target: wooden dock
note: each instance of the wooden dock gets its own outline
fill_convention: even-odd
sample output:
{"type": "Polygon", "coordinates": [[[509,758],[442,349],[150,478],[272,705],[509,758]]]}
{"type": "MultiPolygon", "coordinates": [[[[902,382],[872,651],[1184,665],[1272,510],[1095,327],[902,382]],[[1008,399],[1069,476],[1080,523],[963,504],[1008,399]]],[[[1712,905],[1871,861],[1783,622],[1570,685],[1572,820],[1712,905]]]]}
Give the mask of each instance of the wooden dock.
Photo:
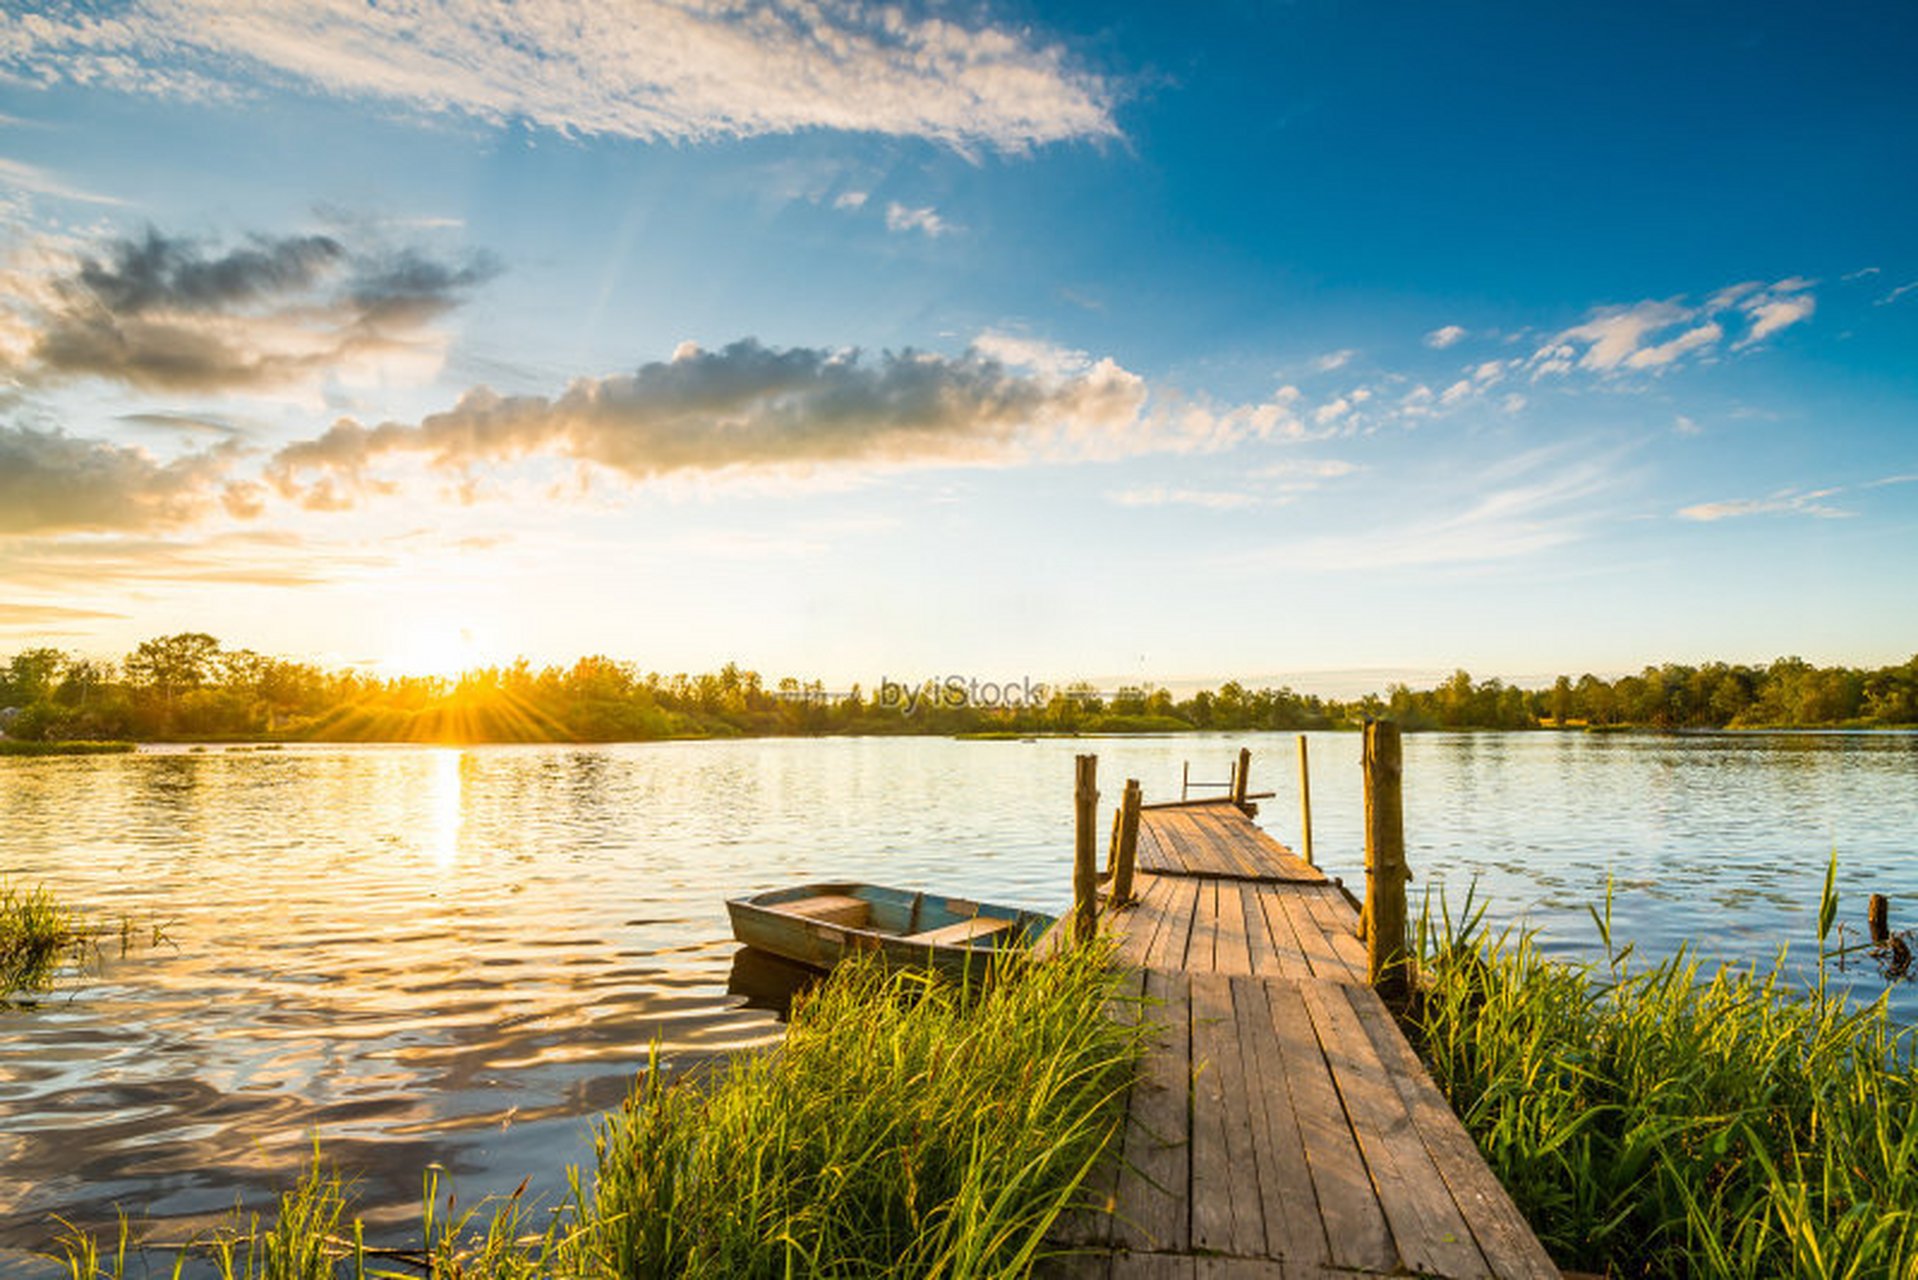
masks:
{"type": "Polygon", "coordinates": [[[1420,1274],[1446,1277],[1555,1278],[1560,1275],[1426,1072],[1371,983],[1357,905],[1347,892],[1253,824],[1240,775],[1236,799],[1138,808],[1134,904],[1099,911],[1098,927],[1115,935],[1138,1001],[1125,1001],[1116,1014],[1145,1018],[1152,1030],[1142,1076],[1129,1095],[1121,1148],[1096,1172],[1091,1188],[1100,1207],[1068,1216],[1055,1237],[1070,1252],[1052,1262],[1052,1274],[1069,1277],[1324,1278],[1420,1274]]]}

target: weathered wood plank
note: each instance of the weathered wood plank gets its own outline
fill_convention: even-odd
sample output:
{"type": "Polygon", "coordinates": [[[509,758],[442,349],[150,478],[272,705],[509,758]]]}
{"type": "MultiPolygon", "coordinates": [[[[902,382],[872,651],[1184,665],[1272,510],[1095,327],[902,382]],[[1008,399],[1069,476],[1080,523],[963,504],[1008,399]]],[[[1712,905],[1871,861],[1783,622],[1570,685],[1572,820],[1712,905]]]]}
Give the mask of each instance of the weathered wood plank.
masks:
{"type": "Polygon", "coordinates": [[[1192,1246],[1197,1250],[1258,1257],[1267,1253],[1248,1100],[1260,1083],[1247,1079],[1239,1049],[1231,980],[1222,974],[1192,974],[1190,980],[1192,1007],[1192,1246]]]}
{"type": "Polygon", "coordinates": [[[1291,1094],[1333,1265],[1347,1269],[1392,1272],[1398,1260],[1384,1214],[1301,992],[1322,985],[1314,982],[1275,980],[1264,984],[1274,1037],[1291,1094]]]}
{"type": "Polygon", "coordinates": [[[1253,885],[1253,899],[1265,924],[1267,938],[1272,949],[1271,964],[1279,976],[1298,979],[1310,978],[1312,973],[1307,955],[1299,939],[1290,915],[1280,899],[1282,891],[1272,886],[1253,885]]]}
{"type": "Polygon", "coordinates": [[[1112,1258],[1110,1280],[1193,1280],[1197,1261],[1193,1256],[1162,1253],[1119,1253],[1112,1258]]]}
{"type": "Polygon", "coordinates": [[[1110,1251],[1096,1251],[1059,1253],[1042,1258],[1034,1268],[1033,1275],[1041,1280],[1109,1280],[1112,1258],[1110,1251]]]}
{"type": "Polygon", "coordinates": [[[1122,1167],[1116,1182],[1113,1242],[1132,1249],[1184,1250],[1190,1243],[1190,1004],[1188,980],[1184,975],[1151,970],[1146,974],[1144,1015],[1154,1030],[1154,1038],[1133,1091],[1128,1112],[1122,1167]]]}
{"type": "Polygon", "coordinates": [[[1215,972],[1232,975],[1248,975],[1253,972],[1241,882],[1222,881],[1216,883],[1216,927],[1213,968],[1215,972]]]}
{"type": "Polygon", "coordinates": [[[1187,968],[1187,955],[1192,933],[1198,890],[1202,882],[1184,877],[1165,877],[1167,895],[1162,927],[1154,939],[1147,962],[1149,968],[1172,971],[1187,968]]]}
{"type": "Polygon", "coordinates": [[[1324,935],[1334,951],[1356,977],[1362,978],[1365,972],[1365,944],[1357,937],[1358,916],[1336,886],[1328,885],[1321,889],[1306,891],[1301,895],[1308,904],[1324,935]]]}
{"type": "Polygon", "coordinates": [[[1400,1099],[1348,999],[1348,991],[1371,992],[1346,984],[1308,983],[1299,987],[1390,1228],[1401,1261],[1411,1269],[1451,1277],[1489,1276],[1491,1271],[1428,1153],[1406,1107],[1400,1099]]]}
{"type": "Polygon", "coordinates": [[[1246,935],[1248,970],[1249,974],[1276,976],[1281,972],[1281,965],[1275,950],[1270,928],[1259,901],[1259,884],[1247,882],[1233,887],[1240,899],[1240,918],[1246,935]]]}
{"type": "Polygon", "coordinates": [[[1254,1167],[1260,1196],[1267,1254],[1281,1259],[1315,1264],[1329,1261],[1326,1234],[1312,1180],[1286,1062],[1275,1034],[1265,983],[1250,977],[1231,980],[1237,1037],[1248,1087],[1247,1105],[1254,1146],[1254,1167]]]}
{"type": "Polygon", "coordinates": [[[1502,1280],[1557,1280],[1559,1271],[1485,1161],[1462,1124],[1424,1068],[1379,997],[1368,989],[1348,992],[1353,1007],[1443,1179],[1494,1274],[1502,1280]]]}
{"type": "Polygon", "coordinates": [[[1193,973],[1214,973],[1216,968],[1216,948],[1218,928],[1218,883],[1215,879],[1195,882],[1196,907],[1185,969],[1193,973]]]}
{"type": "Polygon", "coordinates": [[[1131,968],[1145,968],[1158,932],[1164,927],[1173,890],[1169,882],[1161,878],[1148,876],[1140,880],[1134,905],[1107,913],[1105,919],[1107,927],[1120,936],[1115,959],[1120,965],[1131,968]]]}
{"type": "Polygon", "coordinates": [[[1272,901],[1289,919],[1312,977],[1336,982],[1363,981],[1363,971],[1355,976],[1327,938],[1308,905],[1296,891],[1273,894],[1272,901]]]}

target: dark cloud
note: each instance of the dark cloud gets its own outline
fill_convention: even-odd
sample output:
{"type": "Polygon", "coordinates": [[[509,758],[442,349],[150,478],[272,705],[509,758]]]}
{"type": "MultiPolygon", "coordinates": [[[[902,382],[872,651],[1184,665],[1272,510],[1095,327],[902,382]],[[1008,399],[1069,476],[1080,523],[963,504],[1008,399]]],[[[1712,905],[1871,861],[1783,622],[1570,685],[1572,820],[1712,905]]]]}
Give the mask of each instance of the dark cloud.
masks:
{"type": "Polygon", "coordinates": [[[150,226],[142,239],[117,241],[104,259],[84,259],[74,277],[76,284],[107,310],[126,317],[156,310],[217,310],[306,289],[347,254],[337,240],[320,235],[270,239],[254,236],[248,245],[211,258],[193,241],[168,237],[150,226]]]}
{"type": "Polygon", "coordinates": [[[197,520],[216,507],[246,498],[244,486],[235,486],[228,476],[237,452],[225,444],[162,463],[142,449],[70,436],[63,432],[0,424],[0,534],[47,534],[94,530],[140,530],[178,526],[197,520]]]}
{"type": "Polygon", "coordinates": [[[12,310],[31,338],[17,376],[31,383],[93,376],[151,390],[201,393],[286,386],[431,343],[430,325],[498,271],[496,260],[482,255],[446,262],[416,249],[352,245],[330,235],[255,237],[224,251],[149,228],[141,238],[120,240],[15,294],[12,310]]]}
{"type": "Polygon", "coordinates": [[[684,346],[671,361],[647,363],[632,374],[576,381],[558,398],[501,395],[482,387],[467,393],[454,408],[413,424],[391,423],[370,427],[345,419],[316,439],[288,446],[274,457],[268,474],[283,492],[322,509],[350,505],[352,494],[372,483],[366,468],[385,456],[411,453],[450,469],[538,454],[588,462],[639,480],[675,472],[831,464],[988,461],[1013,456],[1047,438],[1116,435],[1136,427],[1146,395],[1142,380],[1106,360],[1046,374],[1020,369],[975,350],[953,358],[907,350],[875,357],[813,348],[771,349],[749,338],[712,352],[684,346]]]}

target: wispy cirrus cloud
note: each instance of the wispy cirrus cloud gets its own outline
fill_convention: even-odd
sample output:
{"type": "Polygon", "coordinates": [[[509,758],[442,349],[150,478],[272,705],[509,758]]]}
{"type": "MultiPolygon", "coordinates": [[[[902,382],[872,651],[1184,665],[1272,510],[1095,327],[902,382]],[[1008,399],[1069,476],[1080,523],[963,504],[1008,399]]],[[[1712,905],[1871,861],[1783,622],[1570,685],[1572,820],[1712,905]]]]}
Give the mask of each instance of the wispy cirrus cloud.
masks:
{"type": "Polygon", "coordinates": [[[350,243],[329,235],[254,236],[222,248],[148,228],[144,235],[85,247],[41,242],[26,245],[0,273],[0,370],[29,385],[94,377],[156,392],[214,392],[272,390],[308,384],[324,376],[363,373],[407,361],[437,367],[445,341],[431,326],[498,270],[485,254],[452,261],[412,249],[350,243]]]}
{"type": "Polygon", "coordinates": [[[1214,511],[1237,510],[1257,505],[1263,500],[1259,495],[1241,490],[1207,489],[1181,487],[1147,486],[1110,492],[1106,497],[1115,504],[1126,507],[1193,506],[1214,511]]]}
{"type": "Polygon", "coordinates": [[[1064,48],[1014,28],[844,0],[774,0],[744,6],[724,0],[597,0],[500,5],[477,0],[428,0],[402,5],[368,5],[349,0],[126,0],[104,6],[59,3],[0,26],[0,67],[38,84],[72,83],[194,98],[243,95],[262,80],[288,82],[325,94],[380,100],[425,113],[454,113],[492,124],[526,121],[563,132],[680,141],[829,129],[926,138],[963,150],[986,147],[1015,153],[1048,142],[1116,137],[1113,85],[1075,63],[1064,48]]]}
{"type": "Polygon", "coordinates": [[[1663,372],[1690,360],[1711,358],[1722,349],[1735,324],[1738,335],[1731,343],[1731,350],[1748,349],[1811,317],[1817,308],[1810,281],[1795,276],[1767,285],[1752,281],[1725,287],[1697,305],[1678,298],[1599,307],[1583,322],[1558,332],[1534,352],[1529,361],[1535,379],[1579,370],[1602,375],[1663,372]]]}
{"type": "Polygon", "coordinates": [[[1473,485],[1472,496],[1454,502],[1449,513],[1438,500],[1439,513],[1400,521],[1382,520],[1358,532],[1318,535],[1292,540],[1239,559],[1262,566],[1278,566],[1301,572],[1339,572],[1488,564],[1520,558],[1574,542],[1589,535],[1596,518],[1593,501],[1621,482],[1616,454],[1573,457],[1561,446],[1523,452],[1485,470],[1473,485]]]}
{"type": "Polygon", "coordinates": [[[1736,499],[1701,503],[1682,508],[1677,513],[1678,517],[1690,521],[1707,523],[1758,515],[1791,515],[1825,519],[1849,518],[1857,513],[1830,504],[1827,500],[1845,492],[1841,486],[1813,490],[1783,489],[1761,498],[1736,499]]]}
{"type": "Polygon", "coordinates": [[[74,187],[52,173],[40,167],[0,156],[0,187],[7,187],[30,194],[97,205],[117,206],[125,203],[120,199],[74,187]]]}

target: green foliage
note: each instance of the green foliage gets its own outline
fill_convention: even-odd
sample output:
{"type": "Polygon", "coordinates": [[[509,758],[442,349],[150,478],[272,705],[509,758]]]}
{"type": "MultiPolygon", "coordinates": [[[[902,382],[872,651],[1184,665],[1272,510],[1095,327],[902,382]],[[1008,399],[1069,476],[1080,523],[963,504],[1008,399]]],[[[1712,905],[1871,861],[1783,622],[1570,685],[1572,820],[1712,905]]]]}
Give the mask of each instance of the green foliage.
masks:
{"type": "Polygon", "coordinates": [[[70,740],[0,739],[0,756],[32,756],[122,754],[133,752],[137,748],[133,742],[120,741],[70,740]]]}
{"type": "MultiPolygon", "coordinates": [[[[1487,934],[1468,900],[1463,918],[1421,922],[1426,988],[1415,1022],[1423,1056],[1490,1163],[1557,1260],[1566,1266],[1621,1276],[1918,1277],[1918,1064],[1911,1041],[1892,1032],[1883,1001],[1857,1008],[1819,983],[1802,991],[1772,970],[1706,969],[1691,955],[1635,970],[1627,948],[1613,949],[1608,911],[1595,914],[1609,959],[1591,967],[1547,961],[1530,933],[1487,934]]],[[[1825,923],[1836,900],[1828,888],[1819,918],[1825,923]]]]}
{"type": "Polygon", "coordinates": [[[81,939],[74,916],[43,887],[23,890],[0,882],[0,1002],[17,992],[31,992],[47,990],[62,959],[75,949],[81,939]]]}
{"type": "Polygon", "coordinates": [[[1533,692],[1459,671],[1429,691],[1401,685],[1351,701],[1325,699],[1286,687],[1251,689],[1236,681],[1180,699],[1152,684],[1122,688],[1108,697],[1085,683],[1051,687],[1029,705],[1010,698],[970,700],[956,679],[913,686],[892,703],[787,677],[772,681],[730,662],[715,673],[664,675],[600,655],[539,669],[524,660],[447,677],[378,677],[225,649],[210,634],[186,633],[144,641],[116,668],[46,648],[28,649],[0,666],[0,708],[13,708],[8,737],[29,741],[282,739],[421,742],[615,742],[693,737],[852,734],[1002,735],[1327,729],[1390,715],[1407,729],[1529,729],[1546,720],[1559,727],[1733,728],[1918,724],[1918,659],[1882,670],[1819,669],[1789,657],[1764,668],[1667,664],[1609,682],[1589,674],[1533,692]]]}
{"type": "MultiPolygon", "coordinates": [[[[1103,947],[1007,964],[984,985],[884,971],[873,958],[848,964],[796,1006],[785,1042],[771,1053],[743,1055],[704,1080],[669,1080],[654,1059],[622,1108],[601,1121],[593,1183],[573,1172],[559,1212],[541,1213],[515,1195],[459,1214],[429,1175],[418,1250],[368,1250],[357,1221],[342,1229],[349,1208],[339,1178],[316,1165],[264,1224],[255,1219],[192,1247],[225,1280],[313,1280],[344,1275],[430,1274],[488,1280],[546,1277],[615,1280],[661,1277],[1009,1277],[1029,1274],[1058,1215],[1076,1202],[1086,1172],[1116,1139],[1140,1049],[1136,1024],[1107,1016],[1117,988],[1103,947]],[[369,1266],[396,1256],[409,1270],[389,1273],[369,1266]]],[[[61,1241],[73,1280],[123,1277],[129,1249],[124,1228],[113,1257],[76,1232],[61,1241]]]]}

